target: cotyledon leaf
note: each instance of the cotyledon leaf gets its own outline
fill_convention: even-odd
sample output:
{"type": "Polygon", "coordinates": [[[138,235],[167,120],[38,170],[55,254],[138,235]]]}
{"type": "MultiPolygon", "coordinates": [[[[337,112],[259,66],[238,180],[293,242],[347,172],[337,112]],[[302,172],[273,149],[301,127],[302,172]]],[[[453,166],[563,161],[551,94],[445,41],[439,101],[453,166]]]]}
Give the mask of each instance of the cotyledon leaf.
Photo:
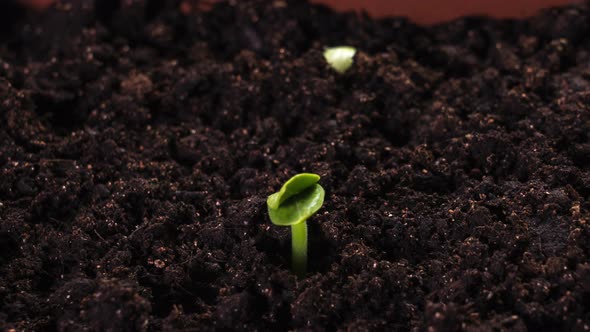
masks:
{"type": "Polygon", "coordinates": [[[320,209],[324,200],[325,192],[323,188],[317,183],[320,177],[316,174],[304,173],[295,176],[285,183],[279,192],[271,195],[267,201],[269,215],[272,222],[277,225],[284,226],[294,225],[303,222],[320,209]]]}
{"type": "Polygon", "coordinates": [[[281,188],[279,192],[273,194],[268,197],[267,202],[269,208],[276,209],[280,206],[279,205],[289,198],[301,192],[319,181],[320,177],[319,175],[311,173],[301,173],[294,176],[287,181],[281,188]]]}
{"type": "Polygon", "coordinates": [[[324,57],[331,67],[335,70],[341,74],[345,72],[350,68],[353,63],[353,58],[356,53],[356,49],[352,47],[348,46],[340,46],[336,47],[327,48],[323,53],[324,57]]]}

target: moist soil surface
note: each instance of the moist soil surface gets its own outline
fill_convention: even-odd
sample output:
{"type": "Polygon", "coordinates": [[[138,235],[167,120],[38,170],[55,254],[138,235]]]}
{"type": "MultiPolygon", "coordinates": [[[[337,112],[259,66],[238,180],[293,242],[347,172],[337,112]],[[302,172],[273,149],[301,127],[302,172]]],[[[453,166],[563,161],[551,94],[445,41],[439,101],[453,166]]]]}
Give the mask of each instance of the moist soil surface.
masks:
{"type": "Polygon", "coordinates": [[[434,27],[419,27],[403,19],[378,20],[293,1],[237,1],[198,9],[186,3],[153,1],[65,2],[43,13],[29,13],[3,1],[0,57],[0,328],[31,331],[134,330],[397,330],[402,331],[589,330],[590,309],[590,7],[586,5],[548,10],[524,21],[465,18],[434,27]],[[265,198],[298,172],[318,172],[327,195],[323,208],[309,220],[309,273],[299,280],[290,271],[290,229],[270,224],[265,198]],[[328,68],[322,56],[323,47],[344,44],[358,47],[354,65],[343,76],[328,68]]]}

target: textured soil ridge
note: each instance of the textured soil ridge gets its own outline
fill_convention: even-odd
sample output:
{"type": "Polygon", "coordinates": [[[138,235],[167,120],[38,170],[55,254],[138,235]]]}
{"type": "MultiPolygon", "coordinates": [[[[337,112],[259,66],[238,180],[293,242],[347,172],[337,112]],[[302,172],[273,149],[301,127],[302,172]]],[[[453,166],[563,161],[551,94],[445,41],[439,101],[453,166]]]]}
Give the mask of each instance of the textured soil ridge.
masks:
{"type": "Polygon", "coordinates": [[[131,1],[119,8],[111,1],[64,3],[42,14],[3,10],[0,53],[0,329],[60,331],[105,330],[397,330],[402,331],[589,330],[590,315],[590,24],[590,7],[586,5],[549,10],[522,22],[467,18],[426,29],[400,19],[373,20],[295,1],[253,1],[214,5],[210,12],[188,13],[177,1],[131,1]],[[310,221],[310,273],[300,280],[289,271],[289,229],[272,226],[266,212],[265,198],[297,172],[317,172],[326,191],[325,205],[310,221]],[[360,50],[351,69],[342,76],[329,69],[321,55],[325,45],[354,45],[360,50]]]}

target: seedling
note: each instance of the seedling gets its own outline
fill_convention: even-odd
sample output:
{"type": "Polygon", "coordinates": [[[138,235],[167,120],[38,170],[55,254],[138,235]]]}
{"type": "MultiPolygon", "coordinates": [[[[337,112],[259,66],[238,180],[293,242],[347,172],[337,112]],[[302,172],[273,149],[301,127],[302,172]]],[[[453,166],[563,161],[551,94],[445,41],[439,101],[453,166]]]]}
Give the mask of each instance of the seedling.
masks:
{"type": "Polygon", "coordinates": [[[340,46],[338,47],[332,47],[325,50],[323,54],[326,60],[331,67],[338,72],[342,74],[348,70],[353,63],[353,58],[356,53],[356,49],[352,47],[348,46],[340,46]]]}
{"type": "Polygon", "coordinates": [[[306,173],[302,173],[294,176],[290,179],[281,187],[280,191],[269,196],[267,200],[268,212],[272,223],[279,226],[291,226],[292,248],[292,268],[295,273],[301,277],[305,275],[307,264],[307,227],[306,220],[320,209],[324,201],[325,191],[318,183],[320,176],[316,174],[306,173]]]}

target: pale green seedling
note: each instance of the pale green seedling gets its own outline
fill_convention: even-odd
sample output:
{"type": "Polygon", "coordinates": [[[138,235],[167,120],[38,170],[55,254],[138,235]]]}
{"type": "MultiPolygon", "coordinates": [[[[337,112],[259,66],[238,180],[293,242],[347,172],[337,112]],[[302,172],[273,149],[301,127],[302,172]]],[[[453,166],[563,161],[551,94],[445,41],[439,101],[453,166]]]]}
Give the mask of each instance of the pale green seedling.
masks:
{"type": "Polygon", "coordinates": [[[318,183],[320,176],[316,174],[306,173],[302,173],[294,176],[283,185],[279,192],[273,194],[268,197],[267,202],[269,216],[273,224],[280,226],[290,226],[292,238],[292,267],[294,272],[299,276],[304,276],[307,266],[307,254],[308,240],[306,220],[320,209],[324,201],[325,191],[318,183]]]}
{"type": "Polygon", "coordinates": [[[336,47],[327,48],[323,53],[324,57],[330,66],[335,70],[341,74],[345,72],[350,68],[353,63],[353,58],[356,53],[356,49],[352,47],[348,46],[340,46],[336,47]]]}

